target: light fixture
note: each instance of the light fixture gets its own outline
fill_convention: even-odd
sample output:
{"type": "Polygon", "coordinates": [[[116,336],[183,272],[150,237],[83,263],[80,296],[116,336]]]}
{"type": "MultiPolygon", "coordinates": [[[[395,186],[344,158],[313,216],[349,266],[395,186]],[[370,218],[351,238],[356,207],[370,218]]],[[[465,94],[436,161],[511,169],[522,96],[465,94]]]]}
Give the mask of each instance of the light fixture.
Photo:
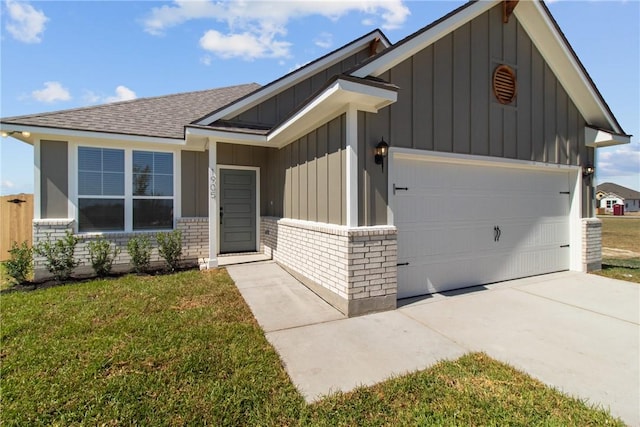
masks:
{"type": "Polygon", "coordinates": [[[589,178],[593,176],[595,172],[595,167],[590,163],[589,163],[583,167],[583,177],[585,178],[589,178]]]}
{"type": "Polygon", "coordinates": [[[380,141],[377,145],[375,149],[375,157],[374,155],[375,164],[380,164],[382,167],[382,171],[384,171],[384,159],[386,156],[387,158],[389,145],[385,142],[383,138],[380,141]]]}
{"type": "Polygon", "coordinates": [[[27,131],[12,131],[6,132],[8,131],[2,131],[0,134],[3,138],[5,138],[9,136],[13,136],[15,134],[19,134],[22,136],[27,138],[31,136],[31,133],[27,131]]]}

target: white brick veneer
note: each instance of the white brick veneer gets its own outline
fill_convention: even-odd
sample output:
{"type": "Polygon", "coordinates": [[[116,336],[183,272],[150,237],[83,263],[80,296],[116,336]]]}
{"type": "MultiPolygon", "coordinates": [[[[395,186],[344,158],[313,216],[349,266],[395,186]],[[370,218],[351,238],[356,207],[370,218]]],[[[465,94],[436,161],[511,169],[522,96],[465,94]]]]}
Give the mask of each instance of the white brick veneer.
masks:
{"type": "Polygon", "coordinates": [[[602,222],[597,218],[582,218],[582,239],[583,243],[582,254],[583,271],[593,271],[600,270],[602,266],[602,222]]]}
{"type": "MultiPolygon", "coordinates": [[[[114,262],[114,271],[126,271],[130,269],[130,257],[127,251],[127,243],[132,237],[145,235],[149,237],[152,247],[151,260],[152,264],[160,264],[162,260],[157,252],[156,232],[134,232],[130,233],[116,232],[114,233],[85,233],[75,235],[79,239],[75,252],[75,256],[80,262],[74,274],[80,275],[91,274],[92,270],[89,257],[88,243],[102,236],[117,246],[121,250],[114,262]]],[[[197,260],[208,256],[208,218],[180,218],[176,220],[178,230],[182,230],[182,242],[183,250],[182,259],[185,264],[195,264],[197,260]]],[[[69,219],[42,219],[33,221],[33,242],[34,246],[48,238],[56,240],[64,237],[67,231],[73,232],[74,221],[69,219]]],[[[45,268],[45,259],[34,254],[34,271],[36,280],[51,276],[45,268]]]]}
{"type": "Polygon", "coordinates": [[[302,281],[347,315],[355,315],[375,311],[392,309],[396,307],[397,291],[397,229],[392,226],[383,226],[350,228],[343,226],[280,218],[263,217],[261,229],[261,250],[292,272],[302,276],[302,281]]]}

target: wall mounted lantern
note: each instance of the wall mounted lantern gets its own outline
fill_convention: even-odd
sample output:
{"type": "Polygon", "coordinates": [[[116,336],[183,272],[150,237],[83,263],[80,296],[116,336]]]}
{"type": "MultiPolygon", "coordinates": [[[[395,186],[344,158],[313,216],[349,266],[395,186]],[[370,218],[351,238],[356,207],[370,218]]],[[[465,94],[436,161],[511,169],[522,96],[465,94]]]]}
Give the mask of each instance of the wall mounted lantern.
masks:
{"type": "Polygon", "coordinates": [[[583,177],[585,178],[589,178],[593,176],[595,172],[595,167],[590,163],[587,164],[587,165],[583,167],[583,177]]]}
{"type": "Polygon", "coordinates": [[[27,131],[12,131],[8,132],[6,131],[2,131],[1,134],[1,136],[5,138],[9,136],[11,136],[15,134],[19,134],[27,138],[31,136],[31,133],[27,131]]]}
{"type": "Polygon", "coordinates": [[[382,171],[384,171],[384,158],[386,158],[388,154],[388,150],[389,146],[384,140],[383,137],[380,142],[377,145],[375,149],[375,154],[374,161],[375,159],[375,164],[380,164],[382,167],[382,171]]]}

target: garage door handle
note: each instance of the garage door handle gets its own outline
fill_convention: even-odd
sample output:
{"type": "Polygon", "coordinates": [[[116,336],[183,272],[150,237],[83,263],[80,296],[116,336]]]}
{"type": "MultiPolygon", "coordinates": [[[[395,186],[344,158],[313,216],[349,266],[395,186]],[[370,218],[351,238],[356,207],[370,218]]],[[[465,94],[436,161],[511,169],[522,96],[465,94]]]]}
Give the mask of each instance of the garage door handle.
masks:
{"type": "Polygon", "coordinates": [[[501,231],[499,227],[500,226],[494,226],[494,242],[498,242],[500,239],[501,235],[501,231]]]}
{"type": "Polygon", "coordinates": [[[408,266],[409,264],[409,262],[406,262],[402,263],[397,263],[397,266],[408,266]]]}
{"type": "Polygon", "coordinates": [[[408,187],[397,187],[395,183],[393,185],[393,193],[395,196],[396,192],[397,191],[408,191],[408,187]]]}

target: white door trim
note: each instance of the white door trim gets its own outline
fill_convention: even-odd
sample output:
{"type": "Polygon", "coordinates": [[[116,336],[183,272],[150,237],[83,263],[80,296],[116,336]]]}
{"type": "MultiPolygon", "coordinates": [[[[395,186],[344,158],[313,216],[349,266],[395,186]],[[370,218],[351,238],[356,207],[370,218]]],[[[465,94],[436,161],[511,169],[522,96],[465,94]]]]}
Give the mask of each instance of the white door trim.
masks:
{"type": "MultiPolygon", "coordinates": [[[[260,218],[261,214],[260,197],[260,167],[246,166],[231,165],[217,164],[217,175],[219,180],[219,184],[217,187],[217,199],[220,200],[220,190],[223,182],[220,179],[221,173],[221,169],[238,170],[253,170],[256,174],[256,195],[255,199],[256,205],[256,217],[255,221],[256,231],[256,251],[260,251],[260,218]]],[[[217,249],[219,255],[220,247],[220,236],[219,217],[216,211],[216,222],[218,241],[217,249]]]]}
{"type": "Polygon", "coordinates": [[[461,164],[519,169],[526,169],[553,172],[567,172],[569,176],[568,186],[570,193],[571,206],[569,212],[570,236],[570,261],[569,270],[574,271],[583,271],[582,260],[582,249],[583,245],[582,238],[582,175],[580,166],[554,164],[531,161],[484,156],[437,152],[424,150],[390,147],[388,159],[388,184],[387,225],[395,225],[394,219],[395,203],[393,196],[393,189],[395,173],[395,161],[402,158],[432,162],[456,163],[461,164]]]}

